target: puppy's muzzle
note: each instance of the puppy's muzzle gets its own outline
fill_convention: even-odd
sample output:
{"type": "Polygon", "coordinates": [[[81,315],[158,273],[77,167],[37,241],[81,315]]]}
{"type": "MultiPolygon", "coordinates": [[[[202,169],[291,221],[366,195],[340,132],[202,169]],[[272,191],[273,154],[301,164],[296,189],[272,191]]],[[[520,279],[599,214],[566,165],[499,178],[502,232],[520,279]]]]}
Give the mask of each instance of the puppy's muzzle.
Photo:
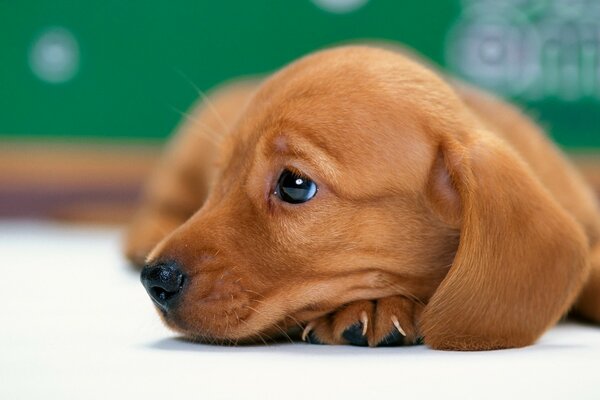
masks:
{"type": "Polygon", "coordinates": [[[144,268],[141,273],[141,281],[146,290],[156,305],[162,310],[166,312],[173,307],[183,291],[185,276],[181,271],[179,267],[176,263],[149,265],[144,268]]]}

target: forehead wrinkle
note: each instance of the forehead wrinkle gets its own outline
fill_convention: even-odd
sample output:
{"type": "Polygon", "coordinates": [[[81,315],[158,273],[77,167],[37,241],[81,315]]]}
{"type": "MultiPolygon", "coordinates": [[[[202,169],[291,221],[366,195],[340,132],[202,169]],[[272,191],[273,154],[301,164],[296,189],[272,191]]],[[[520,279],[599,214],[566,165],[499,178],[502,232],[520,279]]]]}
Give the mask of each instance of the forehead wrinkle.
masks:
{"type": "Polygon", "coordinates": [[[288,132],[284,133],[279,133],[270,138],[269,145],[266,146],[265,150],[280,156],[299,159],[316,169],[326,179],[334,185],[337,181],[337,175],[335,166],[337,165],[335,158],[324,149],[320,143],[313,141],[309,135],[304,135],[288,132]]]}

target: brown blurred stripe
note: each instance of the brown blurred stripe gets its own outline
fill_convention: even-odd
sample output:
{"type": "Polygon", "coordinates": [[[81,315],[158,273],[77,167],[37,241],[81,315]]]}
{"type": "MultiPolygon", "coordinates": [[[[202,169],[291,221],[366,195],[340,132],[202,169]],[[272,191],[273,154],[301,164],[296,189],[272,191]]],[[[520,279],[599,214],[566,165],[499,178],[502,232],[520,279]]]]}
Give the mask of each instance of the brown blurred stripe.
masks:
{"type": "Polygon", "coordinates": [[[77,187],[56,185],[50,186],[41,186],[3,185],[0,191],[0,215],[14,217],[41,217],[67,213],[70,208],[76,208],[114,205],[118,206],[134,204],[138,200],[140,191],[140,183],[125,185],[116,185],[97,187],[93,183],[77,187]]]}
{"type": "MultiPolygon", "coordinates": [[[[143,183],[150,172],[160,152],[160,146],[156,144],[89,144],[41,143],[0,143],[0,218],[47,218],[76,221],[116,223],[126,222],[136,208],[143,183]]],[[[571,153],[571,157],[600,196],[600,153],[580,153],[571,153]]]]}
{"type": "Polygon", "coordinates": [[[134,209],[140,193],[143,181],[149,173],[160,151],[160,146],[143,144],[88,144],[28,143],[1,143],[0,148],[0,218],[52,218],[101,222],[121,222],[127,219],[134,209]]]}

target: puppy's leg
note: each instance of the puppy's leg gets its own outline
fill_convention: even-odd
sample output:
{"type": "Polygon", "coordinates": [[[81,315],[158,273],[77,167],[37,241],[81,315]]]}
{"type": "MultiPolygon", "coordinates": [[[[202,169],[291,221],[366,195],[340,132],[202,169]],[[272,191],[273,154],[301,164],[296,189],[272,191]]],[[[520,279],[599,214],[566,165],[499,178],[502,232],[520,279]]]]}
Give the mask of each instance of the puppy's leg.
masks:
{"type": "Polygon", "coordinates": [[[397,346],[417,344],[421,341],[416,322],[423,307],[402,296],[394,296],[371,301],[358,301],[345,306],[335,312],[320,318],[309,323],[303,334],[303,339],[312,343],[323,344],[348,344],[360,346],[397,346]]]}
{"type": "Polygon", "coordinates": [[[574,307],[574,312],[589,320],[600,323],[600,245],[596,245],[593,249],[591,255],[591,271],[587,281],[574,307]]]}
{"type": "Polygon", "coordinates": [[[163,238],[188,219],[204,202],[207,197],[213,173],[213,168],[220,139],[233,125],[255,89],[256,82],[247,81],[234,84],[217,91],[189,114],[162,157],[146,186],[141,205],[128,229],[125,239],[124,250],[128,259],[137,267],[143,266],[147,255],[163,238]]]}

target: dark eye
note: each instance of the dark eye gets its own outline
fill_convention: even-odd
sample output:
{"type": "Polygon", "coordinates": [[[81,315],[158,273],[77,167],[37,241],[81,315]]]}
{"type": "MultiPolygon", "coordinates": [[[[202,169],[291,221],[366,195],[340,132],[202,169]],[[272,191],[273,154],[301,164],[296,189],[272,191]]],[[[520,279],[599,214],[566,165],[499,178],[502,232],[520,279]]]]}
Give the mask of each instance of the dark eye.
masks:
{"type": "Polygon", "coordinates": [[[303,203],[308,201],[316,195],[318,188],[315,182],[307,178],[285,169],[281,174],[279,178],[275,189],[275,193],[282,201],[293,204],[303,203]]]}

